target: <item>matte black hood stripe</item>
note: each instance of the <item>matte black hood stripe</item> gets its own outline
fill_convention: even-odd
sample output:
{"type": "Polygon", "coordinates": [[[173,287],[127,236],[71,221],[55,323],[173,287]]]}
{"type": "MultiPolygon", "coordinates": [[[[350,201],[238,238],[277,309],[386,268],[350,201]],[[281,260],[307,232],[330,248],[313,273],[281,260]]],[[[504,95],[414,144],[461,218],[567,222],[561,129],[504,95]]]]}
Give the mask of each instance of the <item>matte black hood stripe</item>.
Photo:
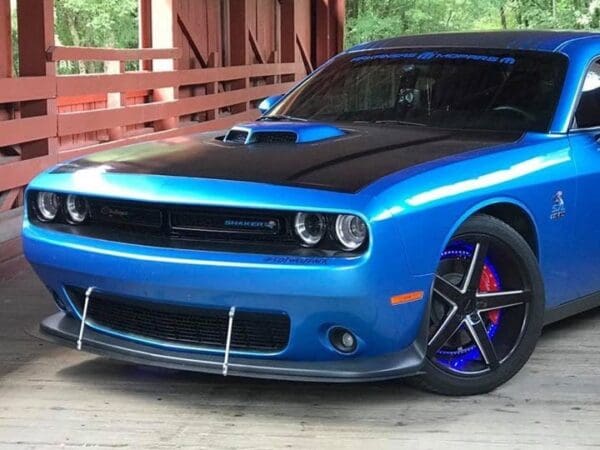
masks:
{"type": "Polygon", "coordinates": [[[388,125],[361,125],[345,127],[346,134],[342,137],[319,142],[299,144],[289,143],[264,143],[247,145],[223,142],[217,133],[208,133],[131,146],[91,155],[57,167],[53,173],[72,173],[82,170],[101,166],[105,173],[137,174],[152,174],[169,176],[223,179],[316,188],[350,193],[357,192],[381,177],[420,164],[478,149],[517,141],[521,135],[504,133],[442,130],[423,127],[388,125]]]}
{"type": "Polygon", "coordinates": [[[394,150],[398,150],[405,147],[422,145],[448,139],[452,135],[445,135],[436,137],[428,138],[417,141],[410,142],[399,145],[394,144],[367,150],[357,153],[333,159],[329,161],[308,168],[291,175],[289,178],[290,181],[298,180],[310,174],[319,170],[329,168],[336,165],[356,159],[394,150]]]}

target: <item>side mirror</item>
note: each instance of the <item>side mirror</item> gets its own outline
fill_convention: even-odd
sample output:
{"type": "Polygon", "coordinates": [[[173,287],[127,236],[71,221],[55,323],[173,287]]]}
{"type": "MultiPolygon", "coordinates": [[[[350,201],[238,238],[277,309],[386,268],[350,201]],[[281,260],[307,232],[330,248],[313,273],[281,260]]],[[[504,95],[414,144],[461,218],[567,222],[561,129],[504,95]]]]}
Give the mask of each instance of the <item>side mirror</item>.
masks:
{"type": "Polygon", "coordinates": [[[266,113],[274,107],[284,96],[282,93],[281,95],[277,95],[268,97],[261,102],[258,107],[259,110],[261,114],[265,114],[266,113]]]}

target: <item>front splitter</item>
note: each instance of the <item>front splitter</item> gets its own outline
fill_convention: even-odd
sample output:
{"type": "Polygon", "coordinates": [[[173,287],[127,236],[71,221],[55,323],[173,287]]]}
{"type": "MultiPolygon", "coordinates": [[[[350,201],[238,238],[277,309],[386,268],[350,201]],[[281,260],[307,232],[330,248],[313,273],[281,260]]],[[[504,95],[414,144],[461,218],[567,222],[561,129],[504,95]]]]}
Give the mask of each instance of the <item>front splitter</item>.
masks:
{"type": "MultiPolygon", "coordinates": [[[[242,358],[235,356],[229,356],[227,375],[256,378],[318,382],[360,382],[384,380],[420,374],[425,355],[414,344],[396,353],[372,358],[358,358],[335,361],[293,361],[274,359],[242,358]]],[[[121,339],[87,328],[82,343],[82,350],[96,354],[133,363],[183,370],[215,374],[223,374],[223,356],[178,350],[172,351],[141,344],[125,339],[121,339]]],[[[45,340],[76,349],[81,322],[62,312],[58,312],[42,321],[39,328],[39,337],[45,340]]]]}

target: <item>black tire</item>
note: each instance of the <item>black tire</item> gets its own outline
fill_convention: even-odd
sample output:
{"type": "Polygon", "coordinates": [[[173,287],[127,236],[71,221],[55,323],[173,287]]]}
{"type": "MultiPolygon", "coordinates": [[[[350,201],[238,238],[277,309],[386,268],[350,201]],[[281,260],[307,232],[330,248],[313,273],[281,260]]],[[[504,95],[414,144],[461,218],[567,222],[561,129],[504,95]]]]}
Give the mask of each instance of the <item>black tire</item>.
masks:
{"type": "MultiPolygon", "coordinates": [[[[506,223],[487,215],[476,215],[464,223],[450,241],[449,247],[482,240],[480,244],[471,244],[473,249],[468,269],[460,282],[465,285],[459,289],[459,282],[448,283],[450,276],[441,272],[443,266],[456,266],[457,260],[441,259],[430,301],[430,329],[427,341],[428,351],[424,367],[424,375],[417,377],[415,381],[419,387],[435,393],[452,396],[476,395],[488,392],[508,381],[522,368],[534,350],[542,329],[544,313],[544,290],[536,256],[523,237],[506,223]],[[515,286],[520,282],[524,287],[519,290],[511,289],[494,292],[481,292],[480,288],[485,267],[492,256],[502,262],[503,275],[515,286]],[[470,352],[478,355],[478,359],[468,360],[469,370],[463,368],[465,357],[455,355],[466,350],[464,345],[452,347],[451,342],[464,342],[469,336],[473,338],[470,352]],[[506,316],[506,325],[496,324],[497,334],[492,336],[491,316],[498,321],[506,316]],[[437,309],[449,310],[438,314],[441,318],[434,323],[434,304],[437,309]],[[521,299],[524,303],[509,305],[508,300],[512,292],[514,299],[521,299]],[[509,352],[510,336],[518,336],[509,352]],[[481,264],[481,274],[469,278],[468,273],[474,274],[481,264]],[[494,339],[499,340],[503,335],[508,343],[495,343],[494,339]],[[501,361],[500,349],[507,352],[501,361]],[[492,310],[488,308],[502,304],[506,305],[492,310]],[[456,330],[441,344],[452,329],[456,330]],[[447,287],[451,284],[460,294],[447,287]],[[470,300],[464,300],[468,295],[475,296],[470,300]],[[485,249],[486,255],[477,255],[485,249]],[[518,326],[521,315],[524,321],[518,326]],[[448,307],[443,306],[443,302],[450,303],[448,307]],[[450,292],[446,296],[439,292],[450,292]],[[483,260],[478,266],[477,259],[483,260]],[[475,287],[466,288],[467,284],[475,287]],[[455,301],[448,301],[449,296],[455,301]],[[462,294],[463,290],[471,292],[462,294]]],[[[450,256],[456,259],[458,254],[455,250],[450,256]]]]}

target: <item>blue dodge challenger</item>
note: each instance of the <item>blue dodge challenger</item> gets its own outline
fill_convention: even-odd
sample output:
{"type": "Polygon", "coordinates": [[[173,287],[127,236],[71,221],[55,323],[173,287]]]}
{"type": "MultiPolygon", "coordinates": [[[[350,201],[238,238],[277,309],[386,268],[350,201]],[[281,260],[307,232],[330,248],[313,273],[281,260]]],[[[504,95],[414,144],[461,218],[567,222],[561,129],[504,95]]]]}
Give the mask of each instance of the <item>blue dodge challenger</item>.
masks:
{"type": "Polygon", "coordinates": [[[26,256],[58,304],[58,312],[42,321],[40,330],[48,339],[91,352],[143,364],[252,377],[318,381],[359,381],[409,377],[423,388],[449,396],[488,392],[513,377],[531,356],[544,325],[600,305],[600,67],[600,34],[568,32],[496,32],[409,36],[363,44],[338,55],[283,96],[269,98],[261,104],[262,117],[224,131],[176,138],[103,152],[61,164],[36,177],[27,188],[23,240],[26,256]]]}

